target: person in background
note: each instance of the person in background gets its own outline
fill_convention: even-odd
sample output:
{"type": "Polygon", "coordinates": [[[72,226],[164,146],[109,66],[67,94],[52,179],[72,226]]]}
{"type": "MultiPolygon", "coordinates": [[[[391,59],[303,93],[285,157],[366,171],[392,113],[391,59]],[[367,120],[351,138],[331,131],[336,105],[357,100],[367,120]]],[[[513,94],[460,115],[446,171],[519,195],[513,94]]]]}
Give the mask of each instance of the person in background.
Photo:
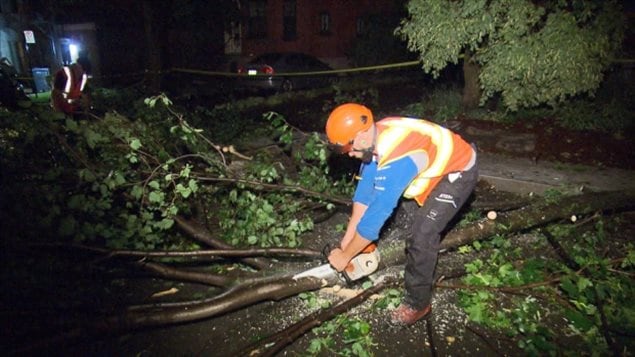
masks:
{"type": "Polygon", "coordinates": [[[69,66],[65,66],[55,73],[53,82],[51,96],[51,105],[55,111],[62,112],[68,115],[72,115],[77,114],[89,108],[89,100],[88,96],[85,92],[88,78],[88,74],[90,71],[90,63],[86,57],[80,56],[75,62],[69,66]]]}
{"type": "Polygon", "coordinates": [[[329,116],[326,125],[326,132],[329,142],[340,152],[362,161],[353,201],[352,213],[339,247],[331,251],[328,258],[331,265],[338,271],[344,270],[350,261],[367,246],[378,239],[380,230],[397,205],[401,196],[415,200],[420,207],[416,213],[411,236],[406,237],[405,293],[403,301],[391,314],[391,323],[399,325],[411,325],[430,314],[434,273],[437,262],[441,233],[467,200],[475,188],[478,177],[476,148],[457,134],[437,124],[425,120],[401,117],[389,117],[375,122],[371,110],[360,104],[348,103],[336,107],[329,116]]]}
{"type": "Polygon", "coordinates": [[[8,58],[2,57],[0,60],[0,105],[12,108],[28,108],[33,104],[26,94],[23,86],[18,79],[18,73],[16,69],[8,58]]]}

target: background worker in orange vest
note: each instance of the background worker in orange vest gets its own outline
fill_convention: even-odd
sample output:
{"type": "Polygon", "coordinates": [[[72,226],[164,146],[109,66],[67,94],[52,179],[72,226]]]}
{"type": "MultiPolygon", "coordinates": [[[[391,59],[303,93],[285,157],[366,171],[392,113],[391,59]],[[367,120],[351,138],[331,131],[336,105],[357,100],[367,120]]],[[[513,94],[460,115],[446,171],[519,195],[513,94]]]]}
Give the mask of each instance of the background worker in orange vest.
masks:
{"type": "Polygon", "coordinates": [[[380,229],[395,209],[401,196],[414,199],[420,206],[412,228],[412,234],[406,241],[405,290],[404,299],[400,306],[391,312],[391,323],[399,325],[410,325],[428,315],[431,310],[432,288],[440,241],[441,233],[470,196],[477,182],[478,174],[475,147],[464,140],[458,135],[437,124],[421,119],[390,117],[374,122],[372,111],[360,104],[348,103],[339,106],[332,111],[326,123],[326,133],[330,142],[339,151],[362,161],[358,182],[353,199],[352,213],[345,233],[338,248],[332,250],[328,258],[331,265],[338,271],[344,270],[348,263],[367,246],[378,239],[380,229]]]}
{"type": "Polygon", "coordinates": [[[51,97],[51,104],[54,110],[60,112],[70,115],[76,114],[89,107],[89,99],[85,92],[88,76],[90,69],[90,63],[86,57],[79,57],[77,61],[69,66],[65,66],[56,72],[53,82],[51,97]]]}

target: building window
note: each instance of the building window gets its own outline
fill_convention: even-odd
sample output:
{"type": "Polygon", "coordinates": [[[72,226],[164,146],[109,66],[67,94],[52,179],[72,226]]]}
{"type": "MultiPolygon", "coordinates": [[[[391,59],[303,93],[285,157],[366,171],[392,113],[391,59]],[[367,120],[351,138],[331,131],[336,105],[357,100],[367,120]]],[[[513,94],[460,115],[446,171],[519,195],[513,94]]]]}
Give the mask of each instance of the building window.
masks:
{"type": "Polygon", "coordinates": [[[330,34],[331,30],[331,18],[329,13],[327,12],[323,12],[321,13],[320,14],[320,34],[326,35],[330,34]]]}
{"type": "Polygon", "coordinates": [[[266,0],[250,0],[248,3],[247,38],[266,38],[266,0]]]}
{"type": "Polygon", "coordinates": [[[358,17],[356,21],[356,35],[358,36],[362,36],[367,33],[367,28],[365,19],[361,17],[358,17]]]}
{"type": "Polygon", "coordinates": [[[296,0],[284,0],[283,5],[283,40],[292,40],[296,38],[297,34],[296,4],[296,0]]]}
{"type": "Polygon", "coordinates": [[[13,13],[17,13],[18,11],[18,5],[17,0],[6,0],[4,1],[0,1],[0,13],[8,13],[6,14],[13,13]]]}

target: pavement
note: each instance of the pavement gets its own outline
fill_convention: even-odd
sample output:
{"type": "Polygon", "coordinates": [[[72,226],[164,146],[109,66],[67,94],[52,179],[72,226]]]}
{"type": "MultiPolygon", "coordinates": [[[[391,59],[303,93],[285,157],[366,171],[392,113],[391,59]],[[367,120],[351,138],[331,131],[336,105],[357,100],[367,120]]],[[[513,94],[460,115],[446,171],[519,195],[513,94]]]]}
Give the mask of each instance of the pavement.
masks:
{"type": "Polygon", "coordinates": [[[487,131],[469,126],[464,126],[459,122],[449,122],[447,126],[459,133],[468,140],[477,144],[486,142],[491,146],[509,154],[500,154],[478,150],[480,177],[500,190],[520,194],[532,194],[542,195],[546,190],[556,189],[564,193],[572,194],[588,191],[625,191],[635,195],[635,170],[631,170],[608,167],[600,167],[539,160],[532,157],[533,151],[536,146],[535,137],[524,133],[514,133],[501,130],[487,131]]]}
{"type": "Polygon", "coordinates": [[[616,168],[597,167],[574,164],[566,164],[555,162],[535,162],[529,158],[515,157],[483,152],[479,152],[479,165],[480,177],[494,186],[499,190],[521,194],[533,194],[542,195],[546,190],[553,189],[570,194],[588,191],[624,191],[635,195],[635,171],[616,168]]]}

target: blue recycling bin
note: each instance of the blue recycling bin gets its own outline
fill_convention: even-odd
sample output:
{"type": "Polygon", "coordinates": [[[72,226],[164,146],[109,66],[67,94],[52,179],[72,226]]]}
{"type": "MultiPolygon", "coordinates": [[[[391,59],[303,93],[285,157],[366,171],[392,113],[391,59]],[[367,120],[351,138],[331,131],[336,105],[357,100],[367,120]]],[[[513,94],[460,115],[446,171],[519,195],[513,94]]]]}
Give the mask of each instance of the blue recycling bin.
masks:
{"type": "Polygon", "coordinates": [[[37,67],[32,68],[32,73],[34,81],[34,88],[36,93],[45,92],[51,90],[50,85],[47,79],[49,75],[49,68],[37,67]]]}

